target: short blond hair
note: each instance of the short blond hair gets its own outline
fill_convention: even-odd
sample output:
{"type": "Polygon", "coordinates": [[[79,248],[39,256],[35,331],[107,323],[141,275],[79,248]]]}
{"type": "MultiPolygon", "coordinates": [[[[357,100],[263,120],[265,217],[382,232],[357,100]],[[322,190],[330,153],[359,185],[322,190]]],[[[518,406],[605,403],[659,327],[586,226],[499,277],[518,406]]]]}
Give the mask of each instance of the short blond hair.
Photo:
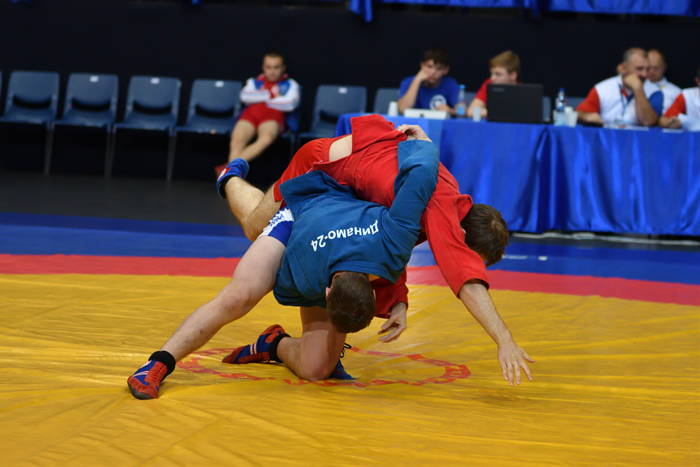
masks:
{"type": "Polygon", "coordinates": [[[516,72],[519,76],[520,72],[520,61],[518,55],[509,50],[501,53],[492,58],[489,62],[489,68],[501,67],[505,68],[509,72],[516,72]]]}

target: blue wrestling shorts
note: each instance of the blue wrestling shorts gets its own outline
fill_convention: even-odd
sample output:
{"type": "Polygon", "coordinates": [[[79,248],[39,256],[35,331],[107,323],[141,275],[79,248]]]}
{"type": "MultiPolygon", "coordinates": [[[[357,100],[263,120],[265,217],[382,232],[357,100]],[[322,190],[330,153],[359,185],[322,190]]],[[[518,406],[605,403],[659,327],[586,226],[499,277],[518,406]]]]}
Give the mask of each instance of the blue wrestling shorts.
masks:
{"type": "Polygon", "coordinates": [[[270,220],[269,224],[262,232],[259,236],[269,236],[277,239],[284,245],[286,246],[290,237],[294,221],[293,216],[289,208],[283,208],[276,213],[274,217],[270,220]]]}

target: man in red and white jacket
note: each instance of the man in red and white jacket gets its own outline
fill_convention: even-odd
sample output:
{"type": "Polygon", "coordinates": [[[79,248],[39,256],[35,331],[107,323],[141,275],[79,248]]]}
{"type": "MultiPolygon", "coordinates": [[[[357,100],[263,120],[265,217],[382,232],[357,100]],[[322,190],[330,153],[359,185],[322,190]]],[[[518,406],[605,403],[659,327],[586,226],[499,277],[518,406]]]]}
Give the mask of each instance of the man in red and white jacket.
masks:
{"type": "Polygon", "coordinates": [[[663,105],[663,93],[658,90],[649,95],[645,92],[644,86],[650,66],[646,51],[639,48],[630,48],[624,53],[622,62],[619,67],[620,75],[605,80],[595,85],[586,98],[577,108],[579,122],[599,125],[620,123],[637,126],[653,126],[657,124],[663,105]]]}
{"type": "Polygon", "coordinates": [[[695,131],[700,130],[700,70],[699,68],[695,81],[698,86],[690,88],[683,89],[671,106],[660,120],[659,125],[666,128],[671,128],[678,129],[682,128],[695,131]]]}
{"type": "Polygon", "coordinates": [[[255,78],[249,78],[240,95],[241,102],[246,106],[232,132],[230,144],[229,161],[239,158],[249,161],[257,157],[264,152],[287,127],[295,129],[297,124],[292,113],[300,103],[299,84],[285,74],[286,68],[283,56],[275,52],[265,54],[262,67],[263,73],[255,78]]]}

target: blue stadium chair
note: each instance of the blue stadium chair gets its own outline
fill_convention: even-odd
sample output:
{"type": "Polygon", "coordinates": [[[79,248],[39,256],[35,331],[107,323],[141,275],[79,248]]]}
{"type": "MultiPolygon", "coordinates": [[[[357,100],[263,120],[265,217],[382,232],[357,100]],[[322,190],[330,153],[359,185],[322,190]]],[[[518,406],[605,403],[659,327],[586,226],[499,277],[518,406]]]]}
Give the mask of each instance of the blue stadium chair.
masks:
{"type": "Polygon", "coordinates": [[[585,97],[567,97],[567,106],[571,106],[575,110],[585,99],[585,97]]]}
{"type": "MultiPolygon", "coordinates": [[[[240,94],[243,84],[239,81],[232,81],[200,79],[194,81],[189,102],[187,120],[184,125],[176,127],[175,134],[182,132],[188,133],[229,135],[236,122],[237,117],[241,110],[240,94]]],[[[167,179],[171,181],[174,165],[174,161],[169,160],[168,165],[167,179]]],[[[170,155],[174,158],[175,153],[174,146],[170,155]]]]}
{"type": "Polygon", "coordinates": [[[551,122],[552,116],[552,102],[550,97],[548,96],[543,96],[543,107],[542,105],[543,113],[543,122],[551,122]]]}
{"type": "Polygon", "coordinates": [[[0,122],[13,123],[18,123],[44,126],[47,131],[45,152],[44,173],[48,174],[50,158],[50,150],[53,138],[54,121],[57,113],[59,86],[59,73],[51,72],[16,71],[11,74],[8,89],[4,116],[0,118],[0,122]]]}
{"type": "MultiPolygon", "coordinates": [[[[130,81],[127,96],[126,109],[123,122],[114,124],[112,128],[110,153],[105,175],[109,177],[113,168],[116,139],[117,129],[158,131],[165,132],[169,135],[168,154],[168,165],[172,165],[174,147],[175,131],[178,115],[181,83],[178,78],[165,77],[133,76],[130,81]]],[[[167,167],[167,173],[171,172],[173,168],[167,167]]]]}
{"type": "Polygon", "coordinates": [[[475,92],[465,92],[465,99],[467,107],[469,107],[469,106],[476,96],[477,93],[475,92]]]}
{"type": "Polygon", "coordinates": [[[375,95],[374,103],[373,112],[377,114],[386,114],[388,111],[389,103],[393,101],[398,101],[399,97],[399,88],[379,88],[375,95]]]}
{"type": "Polygon", "coordinates": [[[299,135],[299,139],[311,139],[334,136],[337,122],[340,115],[348,113],[362,113],[366,112],[367,91],[364,86],[354,86],[320,85],[317,91],[314,106],[313,119],[310,131],[299,135]]]}
{"type": "Polygon", "coordinates": [[[186,124],[176,127],[176,132],[185,132],[219,134],[225,134],[230,133],[236,121],[236,117],[241,111],[240,93],[243,85],[240,81],[231,81],[198,79],[194,81],[190,98],[186,124]]]}
{"type": "Polygon", "coordinates": [[[63,117],[55,122],[55,125],[66,126],[102,128],[106,131],[107,139],[105,153],[105,173],[109,156],[110,146],[111,126],[116,119],[118,95],[118,79],[117,75],[93,74],[74,73],[69,76],[66,93],[63,117]]]}

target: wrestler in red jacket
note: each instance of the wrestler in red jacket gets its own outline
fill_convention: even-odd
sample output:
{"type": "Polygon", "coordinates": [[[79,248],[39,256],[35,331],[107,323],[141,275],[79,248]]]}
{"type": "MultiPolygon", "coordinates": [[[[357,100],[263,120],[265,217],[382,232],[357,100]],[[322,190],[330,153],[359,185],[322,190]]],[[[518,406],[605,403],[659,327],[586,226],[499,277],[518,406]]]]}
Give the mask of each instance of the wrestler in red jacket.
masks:
{"type": "MultiPolygon", "coordinates": [[[[484,262],[490,265],[501,259],[508,241],[508,231],[498,212],[489,206],[474,205],[470,196],[461,194],[456,180],[441,163],[437,187],[421,218],[421,227],[428,241],[438,266],[451,289],[498,345],[498,356],[504,378],[511,383],[520,381],[520,367],[531,380],[530,372],[525,361],[534,362],[516,343],[497,311],[489,294],[484,262]]],[[[352,135],[315,140],[308,143],[298,151],[280,180],[265,194],[240,178],[232,177],[224,189],[231,208],[249,238],[256,238],[281,205],[282,199],[278,187],[284,181],[312,170],[322,170],[341,184],[349,186],[355,190],[360,198],[391,207],[394,194],[394,180],[398,170],[396,151],[398,143],[408,137],[428,138],[420,128],[405,125],[397,129],[378,114],[351,119],[352,135]]],[[[391,332],[381,339],[386,342],[396,339],[406,327],[406,292],[404,275],[395,286],[386,283],[386,290],[377,292],[377,311],[390,309],[388,321],[381,328],[391,332]]]]}

